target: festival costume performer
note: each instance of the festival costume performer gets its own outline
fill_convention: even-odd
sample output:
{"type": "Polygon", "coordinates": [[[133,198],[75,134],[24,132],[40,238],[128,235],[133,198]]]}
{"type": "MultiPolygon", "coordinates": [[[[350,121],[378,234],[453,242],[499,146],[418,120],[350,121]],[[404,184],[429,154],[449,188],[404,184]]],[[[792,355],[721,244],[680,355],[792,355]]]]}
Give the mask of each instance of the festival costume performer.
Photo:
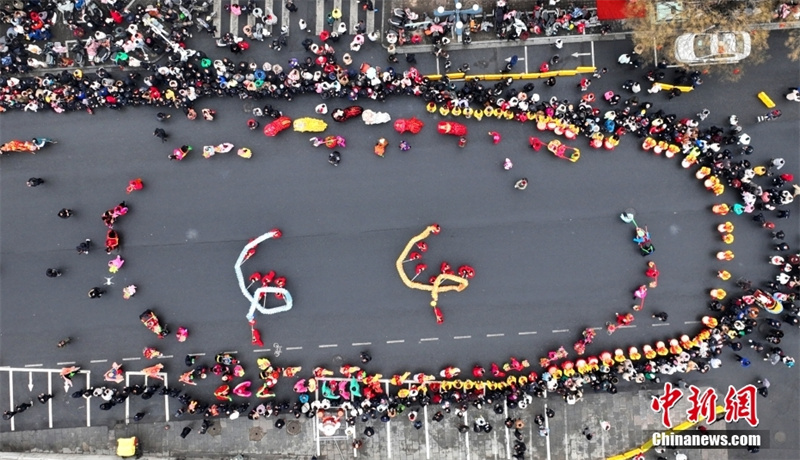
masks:
{"type": "Polygon", "coordinates": [[[104,374],[104,380],[117,383],[121,383],[124,379],[124,371],[122,370],[122,366],[115,362],[114,362],[111,369],[104,374]]]}

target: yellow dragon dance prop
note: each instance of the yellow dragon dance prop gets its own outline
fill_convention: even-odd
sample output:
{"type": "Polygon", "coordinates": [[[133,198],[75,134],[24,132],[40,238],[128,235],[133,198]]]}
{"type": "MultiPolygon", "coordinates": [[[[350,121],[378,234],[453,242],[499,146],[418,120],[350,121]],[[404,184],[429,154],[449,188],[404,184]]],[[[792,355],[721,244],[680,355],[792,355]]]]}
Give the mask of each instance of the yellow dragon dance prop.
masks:
{"type": "MultiPolygon", "coordinates": [[[[461,292],[469,286],[468,278],[474,277],[474,269],[468,265],[460,266],[456,275],[446,262],[442,263],[442,269],[440,274],[430,278],[430,284],[415,281],[409,278],[405,272],[403,263],[421,259],[421,254],[417,252],[411,252],[415,246],[422,252],[427,251],[427,245],[423,240],[432,234],[436,235],[442,230],[438,224],[432,224],[422,232],[410,239],[398,258],[396,262],[397,271],[403,283],[409,288],[431,292],[432,299],[430,304],[433,309],[438,324],[443,323],[443,315],[437,305],[439,293],[454,291],[461,292]],[[443,285],[446,280],[456,283],[443,285]]],[[[418,264],[416,271],[417,276],[428,267],[423,264],[418,264]]]]}

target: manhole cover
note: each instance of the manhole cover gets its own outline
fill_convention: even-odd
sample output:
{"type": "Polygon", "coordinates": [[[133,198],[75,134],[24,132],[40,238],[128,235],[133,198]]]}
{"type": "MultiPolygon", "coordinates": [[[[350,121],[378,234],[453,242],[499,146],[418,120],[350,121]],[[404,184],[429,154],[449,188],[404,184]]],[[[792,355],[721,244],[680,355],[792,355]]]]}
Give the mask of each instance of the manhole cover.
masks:
{"type": "Polygon", "coordinates": [[[258,426],[251,428],[249,431],[249,437],[250,441],[259,441],[263,438],[265,433],[263,429],[259,426],[258,426]]]}
{"type": "Polygon", "coordinates": [[[208,428],[207,433],[212,436],[219,436],[221,433],[221,427],[219,423],[214,423],[213,425],[208,428]]]}
{"type": "Polygon", "coordinates": [[[778,432],[776,432],[774,436],[775,441],[780,442],[782,442],[781,443],[786,441],[786,435],[784,432],[780,431],[778,432]]]}
{"type": "Polygon", "coordinates": [[[285,427],[288,434],[294,436],[299,434],[301,430],[301,424],[296,420],[291,420],[287,422],[286,427],[285,427]]]}

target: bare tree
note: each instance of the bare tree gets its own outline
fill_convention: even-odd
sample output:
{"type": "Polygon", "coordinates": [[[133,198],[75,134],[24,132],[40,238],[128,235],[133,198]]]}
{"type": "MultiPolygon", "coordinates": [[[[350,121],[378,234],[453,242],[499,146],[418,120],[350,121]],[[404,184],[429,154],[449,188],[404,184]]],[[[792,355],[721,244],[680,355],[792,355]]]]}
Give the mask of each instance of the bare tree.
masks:
{"type": "Polygon", "coordinates": [[[769,30],[754,30],[752,24],[772,22],[777,1],[766,1],[712,0],[682,0],[677,1],[657,0],[640,0],[628,3],[628,18],[625,22],[633,32],[633,40],[635,48],[640,51],[643,57],[652,61],[656,58],[674,62],[675,42],[678,36],[685,33],[700,33],[712,30],[716,32],[748,32],[751,37],[751,55],[743,61],[733,64],[697,66],[696,68],[705,72],[720,72],[734,78],[738,78],[747,64],[756,64],[764,61],[767,57],[769,30]]]}

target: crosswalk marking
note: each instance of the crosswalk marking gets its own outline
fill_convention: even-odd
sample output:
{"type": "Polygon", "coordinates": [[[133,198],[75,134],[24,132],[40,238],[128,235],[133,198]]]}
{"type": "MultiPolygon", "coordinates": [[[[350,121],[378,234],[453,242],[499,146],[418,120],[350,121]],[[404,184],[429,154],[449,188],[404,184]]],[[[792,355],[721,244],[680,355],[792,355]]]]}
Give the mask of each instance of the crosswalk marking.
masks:
{"type": "MultiPolygon", "coordinates": [[[[338,9],[342,12],[342,0],[334,0],[334,9],[338,9]]],[[[341,17],[339,20],[335,20],[334,24],[333,25],[333,31],[338,31],[339,24],[342,22],[341,17]]],[[[331,13],[332,12],[327,12],[323,10],[323,14],[322,12],[323,17],[327,19],[327,15],[331,13]]]]}
{"type": "Polygon", "coordinates": [[[372,33],[375,29],[375,18],[376,14],[375,11],[367,11],[366,14],[366,22],[365,20],[366,32],[367,34],[372,33]]]}
{"type": "Polygon", "coordinates": [[[324,30],[325,22],[326,17],[324,12],[325,6],[325,0],[316,0],[316,24],[315,31],[316,35],[318,35],[324,30]]]}
{"type": "Polygon", "coordinates": [[[350,0],[350,6],[349,25],[348,32],[351,34],[358,22],[359,0],[350,0]]]}
{"type": "MultiPolygon", "coordinates": [[[[234,37],[238,37],[239,33],[239,29],[238,22],[239,16],[231,12],[230,17],[230,31],[234,37]]],[[[237,5],[239,4],[238,0],[231,0],[231,6],[237,5]]]]}
{"type": "Polygon", "coordinates": [[[281,15],[281,27],[285,26],[287,30],[287,37],[290,33],[290,12],[285,6],[283,2],[279,0],[279,6],[282,10],[281,15]]]}
{"type": "MultiPolygon", "coordinates": [[[[219,38],[229,32],[236,37],[243,36],[242,26],[246,23],[254,31],[258,22],[264,23],[263,30],[264,37],[277,36],[284,25],[290,32],[293,27],[297,27],[300,19],[306,20],[309,29],[318,36],[322,31],[326,29],[330,32],[338,30],[339,24],[343,22],[348,25],[347,33],[351,35],[360,19],[359,0],[334,0],[332,5],[325,0],[316,0],[315,9],[313,13],[314,17],[308,17],[292,16],[290,11],[286,8],[284,0],[256,0],[256,6],[264,11],[264,17],[259,21],[249,12],[243,17],[228,13],[230,17],[228,21],[222,21],[222,15],[223,11],[222,0],[214,0],[214,11],[218,12],[213,19],[213,26],[216,27],[215,38],[219,38]],[[327,21],[328,14],[332,13],[333,9],[339,9],[343,13],[342,18],[336,20],[332,27],[328,26],[327,21]],[[270,11],[280,21],[274,25],[266,25],[266,16],[270,11]]],[[[365,28],[367,34],[373,32],[376,27],[376,12],[366,12],[365,28]]],[[[244,5],[247,0],[231,0],[231,5],[244,5]]]]}
{"type": "Polygon", "coordinates": [[[212,10],[217,12],[213,19],[213,26],[215,30],[214,37],[216,38],[220,38],[222,33],[221,31],[222,25],[221,13],[222,11],[222,0],[214,0],[214,5],[212,10]]]}

